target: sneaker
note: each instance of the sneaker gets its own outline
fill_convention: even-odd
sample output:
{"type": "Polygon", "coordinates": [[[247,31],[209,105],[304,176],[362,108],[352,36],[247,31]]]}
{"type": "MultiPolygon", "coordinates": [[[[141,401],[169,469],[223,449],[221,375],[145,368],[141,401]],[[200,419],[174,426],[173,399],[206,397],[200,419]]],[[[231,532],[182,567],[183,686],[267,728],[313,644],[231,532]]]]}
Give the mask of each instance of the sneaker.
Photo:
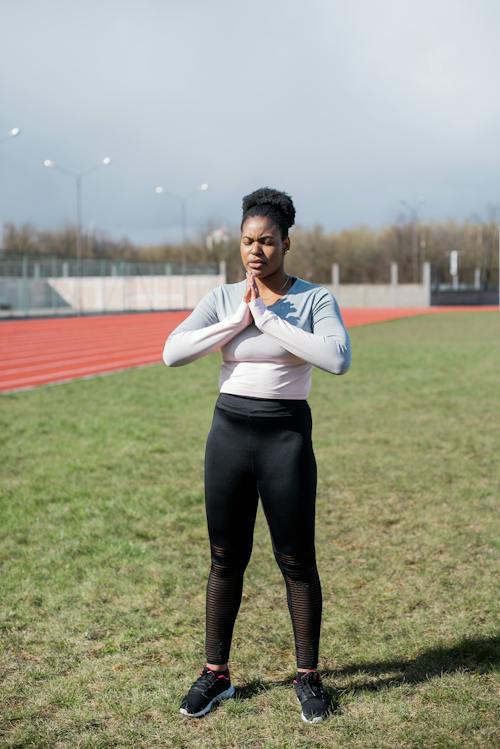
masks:
{"type": "Polygon", "coordinates": [[[299,701],[302,707],[302,720],[309,723],[316,723],[322,721],[330,710],[331,705],[330,700],[325,691],[322,685],[320,675],[318,671],[314,670],[306,672],[302,675],[298,673],[293,683],[299,701]]]}
{"type": "Polygon", "coordinates": [[[209,669],[205,665],[198,679],[194,682],[181,702],[180,713],[189,717],[200,717],[208,713],[217,702],[232,697],[235,692],[235,688],[231,685],[230,676],[218,673],[209,669]]]}

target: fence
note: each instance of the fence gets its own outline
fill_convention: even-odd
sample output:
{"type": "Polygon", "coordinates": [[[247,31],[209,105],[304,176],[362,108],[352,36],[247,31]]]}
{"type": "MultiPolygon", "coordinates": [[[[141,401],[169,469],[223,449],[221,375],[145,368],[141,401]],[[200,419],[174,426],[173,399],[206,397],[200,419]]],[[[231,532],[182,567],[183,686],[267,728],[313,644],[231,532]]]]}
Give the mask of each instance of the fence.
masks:
{"type": "Polygon", "coordinates": [[[428,307],[431,303],[431,272],[430,265],[427,261],[422,267],[422,284],[399,284],[398,279],[398,267],[396,263],[392,263],[388,269],[388,284],[342,284],[341,281],[339,265],[335,263],[332,267],[332,282],[329,286],[341,306],[346,307],[373,307],[384,308],[407,307],[428,307]]]}
{"type": "Polygon", "coordinates": [[[500,305],[500,300],[499,296],[500,292],[497,270],[492,268],[486,269],[478,267],[461,267],[457,271],[456,275],[452,276],[448,273],[433,268],[431,284],[431,305],[444,305],[458,306],[463,305],[500,305]]]}
{"type": "Polygon", "coordinates": [[[498,274],[487,277],[480,269],[461,269],[460,277],[451,278],[431,267],[429,261],[422,264],[420,284],[399,284],[398,279],[398,265],[393,262],[388,269],[388,284],[341,284],[341,272],[337,263],[332,266],[332,282],[328,286],[333,292],[341,306],[350,307],[378,307],[382,308],[401,307],[412,307],[476,305],[500,305],[498,274]]]}
{"type": "MultiPolygon", "coordinates": [[[[178,309],[192,309],[209,290],[226,282],[225,262],[184,266],[179,263],[153,263],[87,258],[81,260],[22,255],[0,257],[0,317],[16,317],[178,309]]],[[[427,307],[432,305],[499,304],[499,295],[492,279],[481,282],[480,273],[469,274],[473,280],[449,283],[449,279],[441,278],[426,261],[422,267],[422,282],[418,284],[399,284],[397,263],[391,263],[387,284],[341,284],[339,265],[332,265],[332,283],[328,285],[342,307],[427,307]]]]}
{"type": "Polygon", "coordinates": [[[184,266],[179,263],[151,263],[103,259],[85,258],[80,261],[49,256],[23,256],[0,257],[0,317],[11,317],[80,314],[128,311],[193,308],[205,293],[226,280],[224,263],[215,263],[184,266]]]}

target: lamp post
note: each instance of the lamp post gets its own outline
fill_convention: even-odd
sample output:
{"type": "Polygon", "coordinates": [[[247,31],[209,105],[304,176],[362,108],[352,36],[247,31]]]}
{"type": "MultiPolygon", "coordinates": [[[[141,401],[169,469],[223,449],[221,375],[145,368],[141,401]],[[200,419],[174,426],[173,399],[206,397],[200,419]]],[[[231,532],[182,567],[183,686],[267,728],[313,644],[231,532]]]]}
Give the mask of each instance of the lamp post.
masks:
{"type": "Polygon", "coordinates": [[[500,310],[500,225],[497,226],[498,234],[498,298],[498,304],[500,310]]]}
{"type": "Polygon", "coordinates": [[[425,201],[423,198],[417,202],[419,203],[413,205],[405,200],[400,200],[401,205],[408,209],[411,217],[412,227],[412,255],[415,283],[419,283],[418,251],[417,242],[417,234],[416,227],[418,219],[418,210],[425,201]]]}
{"type": "MultiPolygon", "coordinates": [[[[492,225],[496,224],[497,211],[500,206],[500,204],[489,204],[490,217],[489,222],[483,220],[477,212],[471,214],[470,219],[481,225],[481,245],[486,235],[485,249],[483,251],[482,265],[485,272],[480,274],[484,278],[483,283],[486,292],[493,283],[491,278],[493,267],[493,254],[495,251],[495,245],[494,230],[492,229],[490,237],[487,229],[492,225]]],[[[500,305],[500,226],[496,225],[499,233],[499,245],[498,249],[499,259],[499,277],[498,281],[499,299],[499,307],[500,305]]]]}
{"type": "Polygon", "coordinates": [[[74,179],[76,192],[76,245],[77,267],[77,274],[79,279],[78,290],[78,314],[81,314],[81,253],[82,205],[82,183],[83,177],[100,168],[111,164],[111,157],[104,157],[101,161],[91,167],[83,172],[77,173],[67,169],[50,159],[46,159],[42,162],[43,166],[50,169],[54,169],[74,179]]]}
{"type": "Polygon", "coordinates": [[[13,127],[7,131],[7,134],[1,137],[0,138],[0,144],[20,135],[21,131],[21,129],[17,127],[13,127]]]}
{"type": "Polygon", "coordinates": [[[186,286],[185,282],[186,270],[186,252],[187,230],[187,201],[190,197],[199,192],[206,192],[209,187],[207,183],[202,183],[199,187],[187,194],[183,195],[168,190],[161,185],[157,185],[154,190],[157,195],[165,194],[176,199],[180,202],[181,214],[182,240],[182,262],[183,284],[183,306],[185,309],[186,303],[186,286]]]}
{"type": "Polygon", "coordinates": [[[17,127],[12,127],[14,128],[9,129],[6,134],[0,137],[0,144],[1,144],[16,137],[21,133],[21,129],[17,127]]]}

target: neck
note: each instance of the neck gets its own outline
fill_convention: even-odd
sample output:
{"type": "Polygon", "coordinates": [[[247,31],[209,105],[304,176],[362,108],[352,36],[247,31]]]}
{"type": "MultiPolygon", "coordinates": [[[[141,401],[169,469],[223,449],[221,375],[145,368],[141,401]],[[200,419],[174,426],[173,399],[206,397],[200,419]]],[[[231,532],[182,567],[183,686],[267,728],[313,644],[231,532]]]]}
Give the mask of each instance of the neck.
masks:
{"type": "Polygon", "coordinates": [[[259,292],[265,295],[266,292],[279,293],[286,285],[290,276],[285,272],[284,268],[280,268],[274,273],[262,279],[256,277],[256,282],[259,289],[259,292]]]}

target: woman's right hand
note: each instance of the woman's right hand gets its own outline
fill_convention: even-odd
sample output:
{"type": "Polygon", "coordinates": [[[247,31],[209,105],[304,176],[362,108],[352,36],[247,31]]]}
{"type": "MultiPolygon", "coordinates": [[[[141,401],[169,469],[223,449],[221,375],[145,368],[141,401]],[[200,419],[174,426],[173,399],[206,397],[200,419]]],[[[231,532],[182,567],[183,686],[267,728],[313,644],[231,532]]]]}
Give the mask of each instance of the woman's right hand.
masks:
{"type": "Polygon", "coordinates": [[[251,298],[251,285],[249,276],[249,272],[247,270],[246,274],[247,286],[243,297],[243,301],[247,303],[250,302],[251,298]]]}

